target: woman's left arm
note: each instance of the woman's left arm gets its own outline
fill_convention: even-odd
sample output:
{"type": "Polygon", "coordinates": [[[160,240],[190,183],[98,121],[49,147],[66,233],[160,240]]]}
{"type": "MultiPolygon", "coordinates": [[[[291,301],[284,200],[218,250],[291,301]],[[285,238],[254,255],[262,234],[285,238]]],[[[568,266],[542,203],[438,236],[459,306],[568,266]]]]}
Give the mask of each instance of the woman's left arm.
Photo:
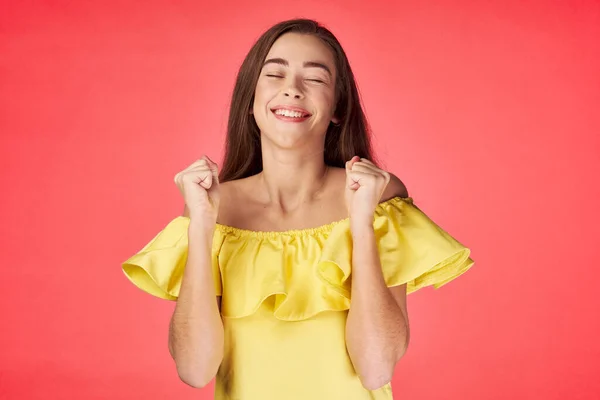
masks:
{"type": "MultiPolygon", "coordinates": [[[[391,381],[396,364],[406,352],[409,342],[409,326],[406,301],[406,284],[388,288],[384,279],[373,224],[350,221],[353,241],[352,264],[351,301],[346,326],[346,346],[355,369],[364,387],[370,390],[378,389],[391,381]]],[[[406,189],[400,180],[392,175],[383,197],[408,196],[406,189]]]]}

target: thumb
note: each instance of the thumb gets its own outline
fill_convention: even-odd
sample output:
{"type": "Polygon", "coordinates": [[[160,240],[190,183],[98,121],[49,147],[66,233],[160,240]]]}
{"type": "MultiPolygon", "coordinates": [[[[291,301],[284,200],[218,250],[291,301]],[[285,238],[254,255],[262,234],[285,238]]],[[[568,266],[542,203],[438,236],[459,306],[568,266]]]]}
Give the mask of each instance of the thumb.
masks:
{"type": "Polygon", "coordinates": [[[352,166],[353,166],[355,162],[360,161],[360,157],[356,156],[355,156],[350,159],[350,160],[346,162],[345,167],[346,165],[346,170],[348,171],[352,170],[352,166]]]}
{"type": "Polygon", "coordinates": [[[360,186],[358,182],[354,179],[356,174],[352,171],[352,168],[353,164],[361,159],[357,156],[354,156],[352,159],[347,162],[346,163],[346,184],[347,188],[353,190],[357,190],[360,186]]]}
{"type": "Polygon", "coordinates": [[[207,156],[205,154],[204,159],[206,160],[213,177],[213,182],[218,184],[219,180],[218,176],[219,174],[218,165],[207,156]]]}

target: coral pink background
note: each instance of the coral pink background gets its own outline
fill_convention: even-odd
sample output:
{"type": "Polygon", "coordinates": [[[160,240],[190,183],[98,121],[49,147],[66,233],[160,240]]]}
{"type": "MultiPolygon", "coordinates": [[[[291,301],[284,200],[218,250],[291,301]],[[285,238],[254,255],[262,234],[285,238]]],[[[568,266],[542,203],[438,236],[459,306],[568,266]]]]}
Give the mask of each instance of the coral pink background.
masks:
{"type": "Polygon", "coordinates": [[[193,389],[180,382],[167,350],[167,326],[174,304],[144,295],[124,278],[119,265],[182,210],[182,200],[172,181],[174,174],[205,153],[220,161],[229,99],[237,69],[255,39],[274,22],[297,16],[316,18],[331,28],[345,47],[357,77],[378,150],[387,167],[405,182],[418,205],[446,230],[473,250],[476,267],[440,291],[424,290],[409,297],[412,332],[411,348],[398,366],[393,383],[397,399],[525,399],[600,399],[599,297],[595,293],[598,277],[600,136],[600,2],[596,1],[353,1],[253,2],[143,1],[12,1],[0,2],[0,270],[0,399],[210,399],[213,388],[193,389]]]}

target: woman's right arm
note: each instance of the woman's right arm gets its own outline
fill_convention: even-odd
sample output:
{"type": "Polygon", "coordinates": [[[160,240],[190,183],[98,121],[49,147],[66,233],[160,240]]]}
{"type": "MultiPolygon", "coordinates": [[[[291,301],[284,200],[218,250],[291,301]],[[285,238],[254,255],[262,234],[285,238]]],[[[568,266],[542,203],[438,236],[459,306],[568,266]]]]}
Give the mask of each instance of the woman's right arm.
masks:
{"type": "MultiPolygon", "coordinates": [[[[179,293],[169,328],[169,351],[175,362],[178,374],[182,381],[191,386],[199,388],[207,385],[215,376],[223,358],[224,336],[220,308],[220,299],[216,293],[212,269],[212,246],[215,222],[207,223],[206,212],[193,212],[191,217],[187,204],[183,215],[191,218],[188,230],[188,256],[179,293]]],[[[216,178],[210,186],[216,191],[218,183],[216,178]]],[[[218,195],[209,202],[218,205],[218,195]]],[[[189,173],[187,177],[184,177],[179,181],[189,181],[189,173]]],[[[209,195],[215,195],[209,188],[209,195]]],[[[190,186],[189,182],[185,182],[185,187],[190,186]]]]}
{"type": "Polygon", "coordinates": [[[193,387],[203,387],[209,383],[216,374],[223,358],[224,342],[223,324],[220,313],[220,297],[216,297],[211,265],[212,232],[199,225],[194,224],[192,220],[188,228],[189,242],[188,258],[184,273],[179,296],[171,319],[169,333],[169,349],[176,364],[178,374],[182,381],[193,387]]]}

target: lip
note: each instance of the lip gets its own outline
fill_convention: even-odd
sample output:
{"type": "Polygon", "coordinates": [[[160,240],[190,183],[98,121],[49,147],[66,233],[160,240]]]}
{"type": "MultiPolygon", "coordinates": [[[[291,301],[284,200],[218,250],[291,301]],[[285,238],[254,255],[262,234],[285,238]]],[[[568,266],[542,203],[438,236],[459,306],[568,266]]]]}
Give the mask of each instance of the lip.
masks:
{"type": "Polygon", "coordinates": [[[303,114],[303,118],[307,118],[311,116],[312,114],[305,109],[304,109],[300,107],[288,105],[279,105],[272,108],[271,109],[272,112],[275,113],[275,111],[280,110],[280,109],[285,110],[299,112],[303,114]]]}

